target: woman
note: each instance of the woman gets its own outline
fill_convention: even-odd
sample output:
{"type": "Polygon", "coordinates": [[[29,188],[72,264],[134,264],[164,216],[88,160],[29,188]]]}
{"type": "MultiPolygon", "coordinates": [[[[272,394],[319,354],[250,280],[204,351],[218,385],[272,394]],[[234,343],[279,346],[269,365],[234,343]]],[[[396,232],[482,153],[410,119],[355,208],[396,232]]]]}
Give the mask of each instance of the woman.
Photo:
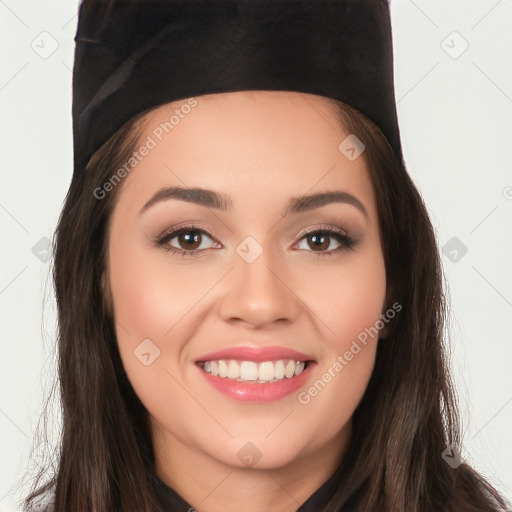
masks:
{"type": "Polygon", "coordinates": [[[59,370],[64,428],[56,477],[25,500],[28,507],[37,494],[52,491],[53,510],[198,510],[204,512],[237,510],[316,511],[495,511],[507,505],[490,484],[457,457],[458,421],[443,349],[444,305],[441,270],[434,234],[423,203],[403,166],[394,106],[387,5],[381,2],[295,2],[292,16],[289,2],[220,2],[197,4],[170,2],[163,8],[92,2],[82,4],[75,63],[75,173],[57,229],[54,274],[59,312],[59,370]],[[231,39],[246,45],[215,82],[220,63],[207,64],[223,52],[219,37],[243,26],[254,39],[231,39]],[[342,47],[333,46],[312,34],[302,52],[296,50],[304,21],[335,40],[341,33],[366,61],[363,67],[342,47]],[[164,54],[172,56],[174,80],[156,75],[164,54]],[[112,45],[112,19],[118,26],[114,35],[133,38],[134,48],[112,45]],[[170,4],[177,20],[191,23],[155,26],[170,4]],[[271,20],[278,20],[282,31],[259,37],[271,20]],[[328,54],[338,74],[326,73],[328,54]],[[103,41],[88,35],[88,29],[107,35],[103,41]],[[101,30],[92,21],[99,13],[105,18],[101,30]],[[273,53],[253,55],[271,42],[273,53]],[[206,26],[217,26],[218,32],[205,34],[206,26]]]}

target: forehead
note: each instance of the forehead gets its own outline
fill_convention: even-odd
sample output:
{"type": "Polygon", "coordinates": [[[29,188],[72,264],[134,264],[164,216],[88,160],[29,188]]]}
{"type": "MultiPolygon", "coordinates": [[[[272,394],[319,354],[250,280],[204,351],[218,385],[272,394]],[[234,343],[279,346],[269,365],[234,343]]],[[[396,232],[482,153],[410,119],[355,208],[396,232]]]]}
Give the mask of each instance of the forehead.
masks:
{"type": "Polygon", "coordinates": [[[250,200],[283,201],[291,196],[333,189],[339,190],[346,188],[365,197],[369,211],[373,208],[373,188],[364,157],[350,162],[338,148],[348,135],[331,101],[325,97],[285,91],[246,91],[202,96],[171,103],[153,110],[145,116],[143,133],[139,137],[137,148],[152,147],[130,173],[121,195],[131,202],[142,201],[161,187],[176,185],[185,186],[199,186],[225,192],[228,196],[243,196],[244,200],[238,207],[249,204],[250,200]]]}

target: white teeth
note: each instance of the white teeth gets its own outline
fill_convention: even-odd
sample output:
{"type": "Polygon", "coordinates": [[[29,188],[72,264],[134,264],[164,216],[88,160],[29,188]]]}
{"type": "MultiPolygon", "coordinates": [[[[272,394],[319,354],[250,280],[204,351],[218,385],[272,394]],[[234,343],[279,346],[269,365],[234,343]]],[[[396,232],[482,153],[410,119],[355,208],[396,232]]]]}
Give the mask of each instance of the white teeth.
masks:
{"type": "Polygon", "coordinates": [[[259,363],[251,361],[225,360],[217,360],[205,361],[202,367],[207,372],[220,377],[236,380],[240,382],[245,381],[260,382],[273,382],[287,378],[291,378],[300,374],[304,371],[306,363],[304,361],[282,360],[266,361],[259,363]]]}
{"type": "Polygon", "coordinates": [[[259,380],[268,381],[272,380],[274,377],[274,366],[273,362],[269,361],[265,361],[267,362],[262,362],[259,367],[259,380]]]}
{"type": "Polygon", "coordinates": [[[230,360],[228,366],[228,370],[227,377],[233,379],[235,379],[240,378],[241,374],[241,370],[240,366],[236,361],[230,360]]]}
{"type": "Polygon", "coordinates": [[[226,362],[222,360],[220,360],[218,366],[218,373],[220,377],[227,377],[228,372],[228,368],[226,362]]]}
{"type": "Polygon", "coordinates": [[[294,376],[295,370],[295,364],[293,361],[289,361],[285,368],[285,376],[288,378],[290,378],[294,376]]]}
{"type": "Polygon", "coordinates": [[[244,381],[253,380],[258,380],[258,367],[257,363],[250,361],[243,361],[240,365],[240,379],[244,381]]]}
{"type": "Polygon", "coordinates": [[[296,366],[294,374],[297,375],[298,375],[303,372],[305,365],[306,364],[302,361],[296,365],[296,366]]]}
{"type": "Polygon", "coordinates": [[[277,379],[281,379],[284,377],[285,373],[285,368],[284,364],[282,360],[280,360],[275,363],[274,368],[275,366],[274,373],[274,377],[277,379]]]}

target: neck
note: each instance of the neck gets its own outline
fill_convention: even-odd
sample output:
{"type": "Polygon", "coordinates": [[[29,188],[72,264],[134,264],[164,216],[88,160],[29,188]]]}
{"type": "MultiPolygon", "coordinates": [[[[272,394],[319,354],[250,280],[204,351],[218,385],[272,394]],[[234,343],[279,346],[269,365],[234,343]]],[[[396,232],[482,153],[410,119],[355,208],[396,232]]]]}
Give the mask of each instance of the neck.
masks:
{"type": "Polygon", "coordinates": [[[271,510],[277,512],[294,512],[320,487],[330,478],[340,464],[349,442],[351,431],[350,422],[338,434],[323,446],[305,450],[283,466],[262,469],[241,467],[226,464],[212,457],[195,447],[181,443],[154,421],[154,445],[156,461],[156,474],[164,483],[176,491],[183,499],[200,512],[259,512],[263,510],[271,510]]]}

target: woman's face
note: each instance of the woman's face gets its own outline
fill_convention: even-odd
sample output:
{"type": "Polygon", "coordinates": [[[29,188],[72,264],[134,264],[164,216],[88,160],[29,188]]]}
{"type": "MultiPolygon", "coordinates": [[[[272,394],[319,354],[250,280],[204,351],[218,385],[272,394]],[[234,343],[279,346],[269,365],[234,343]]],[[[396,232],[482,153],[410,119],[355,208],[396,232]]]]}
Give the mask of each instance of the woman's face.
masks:
{"type": "Polygon", "coordinates": [[[374,191],[365,160],[356,156],[329,100],[313,95],[284,92],[237,92],[200,97],[163,106],[149,113],[137,153],[121,183],[104,189],[120,187],[109,230],[108,279],[122,361],[132,386],[150,414],[156,449],[240,467],[277,468],[323,452],[338,453],[350,433],[350,419],[365,390],[373,368],[377,342],[374,328],[385,311],[386,280],[374,191]],[[176,188],[197,191],[177,195],[176,188]]]}

